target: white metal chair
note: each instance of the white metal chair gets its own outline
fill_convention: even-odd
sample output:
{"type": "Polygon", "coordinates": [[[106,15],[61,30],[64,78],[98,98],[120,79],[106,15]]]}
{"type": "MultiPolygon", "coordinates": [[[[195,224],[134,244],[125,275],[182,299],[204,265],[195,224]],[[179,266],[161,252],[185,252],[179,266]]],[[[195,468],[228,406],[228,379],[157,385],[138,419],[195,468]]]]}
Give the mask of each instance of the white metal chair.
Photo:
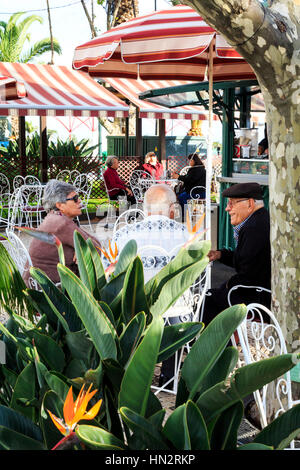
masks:
{"type": "Polygon", "coordinates": [[[15,190],[19,188],[23,185],[25,184],[25,178],[21,175],[16,175],[13,180],[13,189],[15,190]]]}
{"type": "Polygon", "coordinates": [[[24,179],[24,185],[29,185],[27,186],[36,185],[41,185],[41,181],[36,177],[33,175],[26,175],[24,179]]]}
{"type": "Polygon", "coordinates": [[[147,171],[143,170],[133,170],[131,174],[129,183],[134,196],[137,202],[137,204],[139,204],[143,203],[144,198],[144,194],[149,187],[156,182],[155,181],[155,180],[147,171]]]}
{"type": "MultiPolygon", "coordinates": [[[[31,258],[27,249],[24,244],[18,236],[11,230],[7,229],[6,231],[7,241],[5,245],[8,252],[13,260],[21,275],[21,276],[33,266],[31,258]]],[[[29,286],[32,288],[37,290],[38,288],[37,282],[30,276],[29,279],[29,286]]]]}
{"type": "Polygon", "coordinates": [[[40,225],[42,221],[42,215],[45,211],[42,205],[43,186],[40,184],[34,184],[32,185],[24,185],[19,188],[15,190],[10,203],[10,209],[11,213],[9,223],[10,226],[21,225],[26,225],[30,227],[33,227],[34,216],[36,219],[36,226],[40,225]]]}
{"type": "Polygon", "coordinates": [[[68,169],[64,170],[61,170],[56,176],[56,180],[67,182],[69,182],[70,178],[70,170],[66,170],[68,169]]]}
{"type": "MultiPolygon", "coordinates": [[[[87,174],[79,174],[75,179],[73,184],[77,189],[77,191],[80,197],[81,203],[81,209],[85,211],[87,216],[88,222],[91,229],[93,229],[91,223],[88,210],[88,205],[93,185],[93,182],[89,180],[89,175],[87,174]]],[[[78,221],[80,220],[77,217],[78,221]]]]}
{"type": "Polygon", "coordinates": [[[0,194],[5,193],[10,193],[10,184],[8,179],[7,176],[2,173],[0,173],[0,194]]]}
{"type": "MultiPolygon", "coordinates": [[[[280,326],[273,313],[266,306],[256,303],[247,304],[247,317],[238,328],[237,333],[241,347],[245,363],[250,364],[260,360],[287,353],[286,343],[280,326]]],[[[271,383],[264,386],[261,390],[254,392],[254,397],[259,411],[261,424],[262,427],[267,426],[269,422],[277,417],[282,413],[295,405],[300,403],[300,400],[293,400],[292,396],[290,372],[289,371],[271,383]],[[270,410],[274,403],[273,396],[277,405],[276,413],[270,416],[270,410]]],[[[293,449],[294,443],[290,443],[293,449]]]]}
{"type": "Polygon", "coordinates": [[[118,230],[125,226],[131,225],[136,223],[139,222],[145,218],[145,214],[142,210],[137,208],[132,208],[134,209],[129,209],[121,213],[116,220],[114,224],[112,237],[114,240],[117,230],[118,230]]]}

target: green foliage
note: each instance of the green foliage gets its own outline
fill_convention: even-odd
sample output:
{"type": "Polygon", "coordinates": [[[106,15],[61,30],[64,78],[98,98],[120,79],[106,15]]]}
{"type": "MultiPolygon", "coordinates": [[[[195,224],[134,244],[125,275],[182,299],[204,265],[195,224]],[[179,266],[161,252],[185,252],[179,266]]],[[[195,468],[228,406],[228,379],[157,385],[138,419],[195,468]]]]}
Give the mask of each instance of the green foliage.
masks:
{"type": "Polygon", "coordinates": [[[83,157],[91,156],[94,149],[98,147],[98,144],[92,146],[88,146],[89,143],[89,139],[82,139],[78,142],[74,139],[68,139],[64,141],[58,138],[56,142],[50,142],[48,148],[48,154],[50,157],[59,156],[70,156],[74,157],[78,156],[83,157]]]}
{"type": "MultiPolygon", "coordinates": [[[[0,449],[51,449],[61,438],[49,417],[47,409],[63,420],[63,404],[71,384],[76,394],[83,384],[91,384],[98,389],[90,404],[102,398],[103,403],[99,413],[92,422],[81,422],[76,429],[76,440],[88,449],[176,450],[233,449],[278,449],[286,447],[300,430],[300,404],[274,421],[257,436],[251,446],[237,446],[237,434],[243,413],[243,397],[294,367],[294,357],[288,354],[247,366],[235,370],[238,357],[236,349],[227,347],[228,340],[245,317],[246,309],[243,305],[234,306],[222,312],[203,331],[203,323],[195,322],[164,327],[162,315],[170,306],[198,277],[207,264],[209,244],[198,241],[180,250],[175,258],[144,286],[142,265],[133,239],[125,246],[111,275],[105,273],[100,257],[90,241],[85,241],[77,231],[74,242],[80,278],[62,264],[57,265],[62,288],[54,285],[42,271],[31,267],[31,274],[40,285],[41,291],[26,290],[23,296],[39,314],[38,321],[33,322],[9,309],[10,319],[6,325],[1,325],[1,337],[7,345],[7,364],[0,367],[0,449]],[[155,365],[171,356],[185,344],[194,339],[194,343],[184,361],[175,408],[165,421],[165,411],[151,389],[155,365]]],[[[6,255],[0,250],[0,259],[6,255]]]]}
{"type": "MultiPolygon", "coordinates": [[[[20,19],[25,12],[19,12],[14,14],[9,18],[8,22],[0,21],[0,61],[7,62],[20,62],[24,63],[28,62],[34,58],[39,56],[46,52],[51,51],[51,42],[50,38],[43,38],[32,45],[28,50],[24,51],[24,48],[30,40],[30,36],[29,29],[34,22],[42,23],[43,19],[39,16],[35,15],[29,15],[24,19],[20,19]]],[[[56,53],[61,54],[62,50],[58,42],[54,38],[53,43],[53,48],[56,53]]]]}

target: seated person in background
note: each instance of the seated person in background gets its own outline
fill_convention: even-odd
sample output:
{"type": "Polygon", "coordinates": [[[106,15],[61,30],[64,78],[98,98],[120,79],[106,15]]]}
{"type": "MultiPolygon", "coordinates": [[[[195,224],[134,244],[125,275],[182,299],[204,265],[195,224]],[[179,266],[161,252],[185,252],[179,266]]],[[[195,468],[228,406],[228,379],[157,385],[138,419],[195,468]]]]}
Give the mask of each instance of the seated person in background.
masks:
{"type": "MultiPolygon", "coordinates": [[[[47,212],[47,214],[38,230],[42,232],[48,232],[55,235],[61,242],[63,246],[66,266],[76,274],[78,275],[78,269],[75,258],[74,242],[73,238],[75,229],[86,239],[90,238],[97,249],[100,247],[100,242],[76,224],[73,219],[81,214],[81,202],[77,193],[77,189],[72,185],[65,182],[52,179],[48,182],[44,189],[43,206],[47,212]]],[[[61,282],[56,268],[59,261],[58,250],[56,245],[52,245],[34,238],[29,247],[29,253],[34,267],[38,268],[45,272],[50,279],[55,283],[61,282]]],[[[30,275],[29,270],[24,271],[24,280],[27,285],[30,275]]]]}
{"type": "MultiPolygon", "coordinates": [[[[174,205],[176,202],[176,196],[173,190],[167,184],[155,184],[149,188],[145,193],[143,207],[146,217],[142,221],[127,225],[116,231],[114,240],[117,244],[119,253],[130,239],[136,239],[138,250],[147,245],[154,245],[160,247],[169,254],[173,248],[182,246],[188,240],[189,236],[187,228],[182,224],[174,220],[174,205]]],[[[147,281],[151,277],[145,270],[145,280],[147,281]]]]}
{"type": "MultiPolygon", "coordinates": [[[[234,232],[236,247],[234,251],[225,249],[208,252],[209,261],[218,260],[227,265],[235,268],[236,272],[229,280],[218,288],[209,290],[205,300],[203,322],[207,326],[214,317],[229,306],[227,296],[230,289],[236,285],[258,286],[270,289],[271,283],[270,224],[268,211],[264,207],[262,193],[260,185],[256,183],[239,183],[232,186],[223,191],[223,196],[229,198],[225,211],[229,213],[234,232]]],[[[263,291],[259,293],[254,289],[245,289],[241,288],[231,294],[231,304],[257,302],[270,308],[270,295],[263,291]]]]}
{"type": "MultiPolygon", "coordinates": [[[[206,170],[198,154],[194,153],[189,155],[188,156],[190,167],[185,175],[180,175],[174,171],[171,177],[177,179],[183,183],[183,188],[178,195],[178,199],[180,204],[183,209],[188,200],[191,199],[190,191],[196,186],[201,186],[205,187],[206,183],[206,170]]],[[[200,196],[201,198],[205,198],[205,190],[200,196]]]]}
{"type": "Polygon", "coordinates": [[[119,163],[118,157],[114,156],[108,156],[106,162],[107,168],[103,175],[109,196],[110,200],[117,200],[119,196],[126,196],[131,205],[136,203],[136,201],[131,190],[119,176],[117,170],[119,163]]]}
{"type": "Polygon", "coordinates": [[[164,171],[163,166],[157,159],[157,155],[153,152],[148,152],[145,157],[145,163],[142,165],[143,169],[147,171],[153,178],[157,180],[162,178],[164,171]]]}
{"type": "Polygon", "coordinates": [[[260,141],[258,145],[258,155],[262,155],[264,154],[268,155],[268,140],[266,137],[260,141]]]}

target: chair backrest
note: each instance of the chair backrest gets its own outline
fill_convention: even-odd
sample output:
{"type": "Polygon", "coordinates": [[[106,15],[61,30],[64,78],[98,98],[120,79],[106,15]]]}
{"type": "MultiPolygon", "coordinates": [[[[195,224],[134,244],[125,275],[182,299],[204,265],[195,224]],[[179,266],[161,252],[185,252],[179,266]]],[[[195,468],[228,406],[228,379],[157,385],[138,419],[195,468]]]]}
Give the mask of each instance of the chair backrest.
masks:
{"type": "Polygon", "coordinates": [[[70,181],[70,170],[61,170],[56,176],[56,180],[68,182],[70,181]]]}
{"type": "Polygon", "coordinates": [[[73,184],[76,188],[81,200],[82,208],[86,208],[90,197],[93,185],[93,181],[91,180],[90,179],[88,174],[79,174],[75,179],[73,184]]]}
{"type": "Polygon", "coordinates": [[[121,213],[116,220],[114,224],[112,237],[114,240],[117,230],[118,230],[125,226],[136,224],[136,223],[141,221],[145,218],[145,214],[142,210],[137,208],[132,208],[134,209],[129,209],[121,213]]]}
{"type": "Polygon", "coordinates": [[[14,190],[19,188],[20,187],[25,184],[25,178],[23,176],[19,175],[18,175],[14,177],[13,182],[13,186],[14,190]]]}
{"type": "Polygon", "coordinates": [[[0,173],[0,193],[10,193],[10,184],[8,178],[2,173],[0,173]]]}
{"type": "Polygon", "coordinates": [[[143,200],[145,191],[151,186],[155,183],[155,179],[145,170],[133,170],[131,174],[129,183],[132,191],[136,199],[136,200],[141,201],[143,200]]]}
{"type": "Polygon", "coordinates": [[[6,247],[15,264],[22,275],[26,269],[29,269],[32,265],[31,258],[27,249],[24,244],[18,236],[12,230],[6,229],[6,233],[8,241],[6,247]]]}
{"type": "MultiPolygon", "coordinates": [[[[237,333],[240,343],[245,363],[250,364],[260,360],[287,353],[285,340],[280,325],[272,312],[266,307],[257,303],[252,303],[247,305],[247,317],[237,329],[237,333]]],[[[265,385],[261,390],[254,393],[255,400],[259,410],[262,428],[264,427],[283,412],[290,408],[295,404],[300,402],[292,399],[290,372],[287,373],[269,384],[265,385]],[[276,407],[275,414],[270,412],[273,412],[274,403],[276,407]]]]}
{"type": "Polygon", "coordinates": [[[24,180],[24,184],[27,185],[41,185],[41,184],[40,180],[36,177],[32,175],[29,175],[25,176],[24,180]]]}

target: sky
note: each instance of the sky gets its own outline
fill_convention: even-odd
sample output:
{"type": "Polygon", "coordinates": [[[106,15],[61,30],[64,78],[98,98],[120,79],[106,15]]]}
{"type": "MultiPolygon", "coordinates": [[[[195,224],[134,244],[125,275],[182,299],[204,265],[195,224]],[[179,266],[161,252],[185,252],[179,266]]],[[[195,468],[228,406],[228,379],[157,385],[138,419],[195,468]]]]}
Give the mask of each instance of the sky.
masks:
{"type": "MultiPolygon", "coordinates": [[[[54,61],[56,65],[71,65],[75,47],[91,39],[91,34],[88,22],[82,7],[80,0],[49,0],[49,4],[51,9],[51,16],[53,35],[61,45],[63,53],[62,55],[55,54],[54,61]]],[[[43,24],[35,23],[30,27],[31,41],[34,42],[42,38],[49,37],[47,6],[46,0],[0,0],[0,20],[7,22],[10,15],[16,12],[23,11],[31,15],[35,14],[43,18],[43,24]]],[[[155,10],[155,2],[157,11],[169,7],[168,0],[141,0],[139,2],[140,15],[150,13],[155,10]]],[[[103,33],[106,29],[106,14],[104,8],[94,0],[94,12],[96,16],[95,25],[103,33]]],[[[39,60],[47,63],[50,59],[50,54],[45,53],[39,60]]],[[[91,0],[86,0],[86,6],[91,13],[91,0]]]]}

